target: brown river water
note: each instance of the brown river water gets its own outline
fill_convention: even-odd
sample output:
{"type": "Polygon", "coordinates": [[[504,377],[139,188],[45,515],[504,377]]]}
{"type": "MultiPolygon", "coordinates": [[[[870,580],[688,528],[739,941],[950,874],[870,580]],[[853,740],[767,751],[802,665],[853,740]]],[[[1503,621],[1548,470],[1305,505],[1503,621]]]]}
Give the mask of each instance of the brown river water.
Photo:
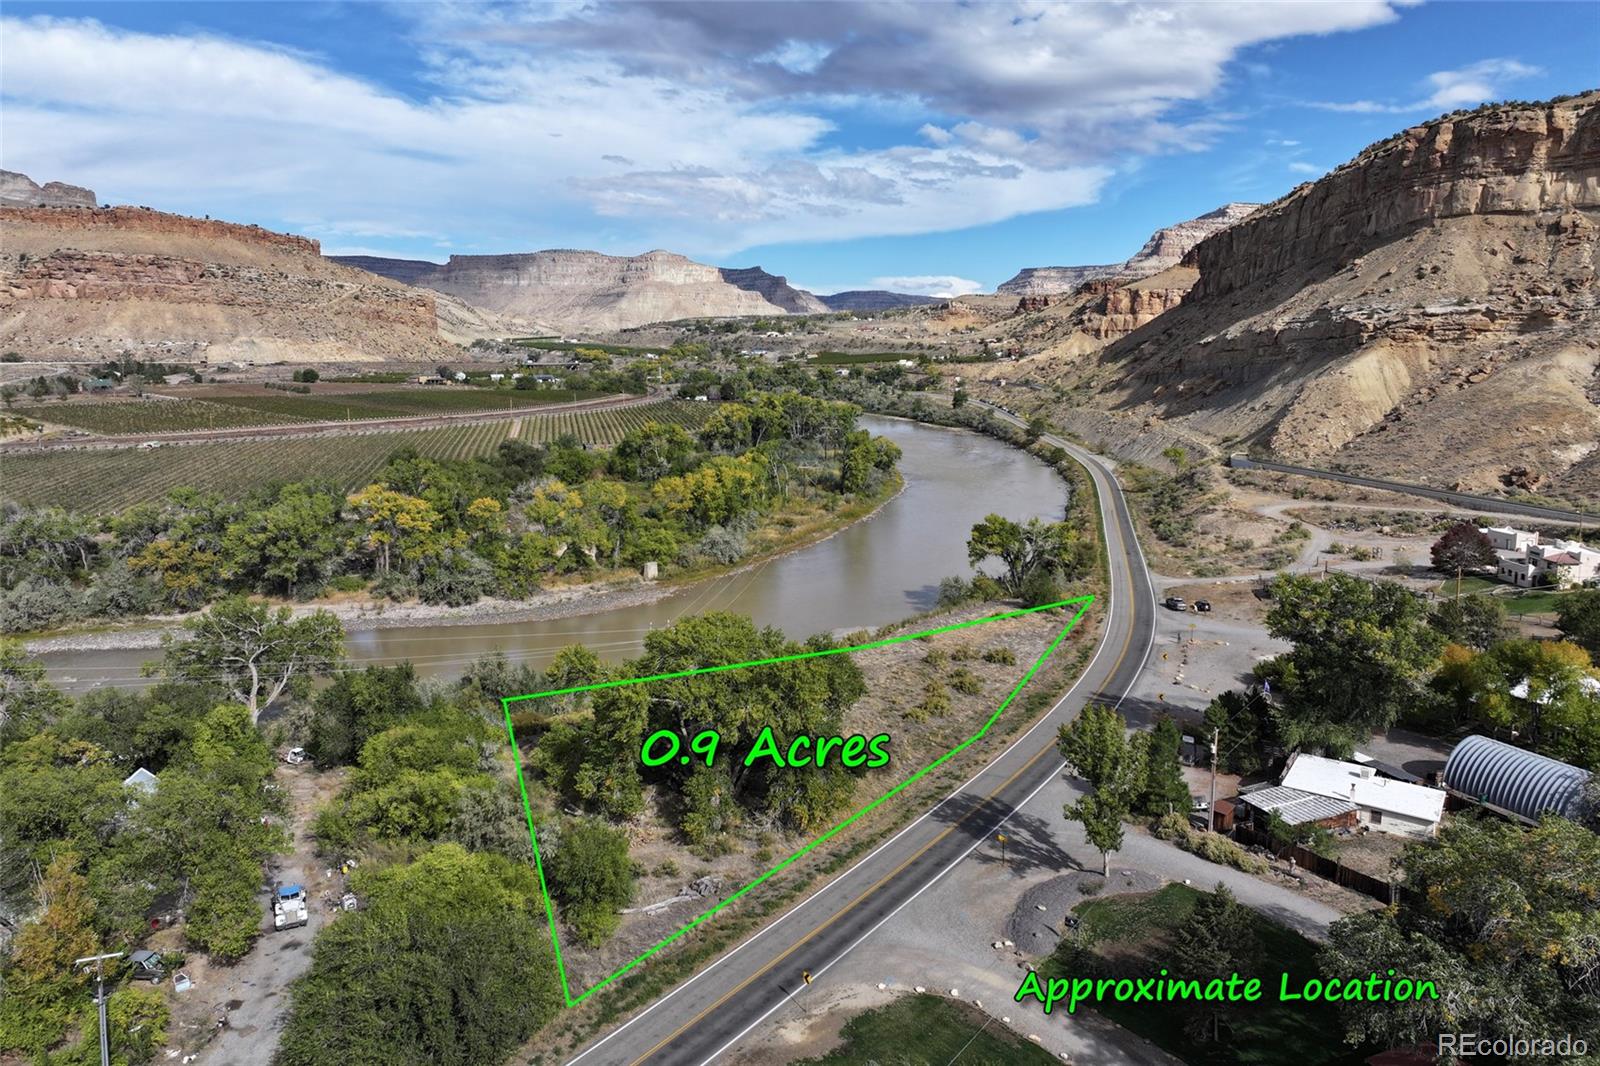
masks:
{"type": "MultiPolygon", "coordinates": [[[[412,661],[421,675],[457,676],[474,658],[495,651],[542,666],[563,646],[583,642],[610,660],[637,654],[645,633],[691,614],[721,609],[751,616],[758,624],[778,626],[792,637],[876,627],[934,607],[940,578],[971,573],[964,546],[971,526],[990,512],[1021,521],[1035,516],[1056,521],[1065,513],[1066,484],[1047,467],[1025,453],[978,434],[867,415],[860,425],[894,440],[903,449],[904,490],[872,516],[820,542],[742,570],[681,588],[651,604],[602,609],[591,614],[539,621],[417,626],[351,631],[346,643],[351,665],[412,661]]],[[[154,649],[52,652],[40,656],[53,682],[77,693],[103,685],[138,685],[140,664],[159,655],[154,649]]]]}

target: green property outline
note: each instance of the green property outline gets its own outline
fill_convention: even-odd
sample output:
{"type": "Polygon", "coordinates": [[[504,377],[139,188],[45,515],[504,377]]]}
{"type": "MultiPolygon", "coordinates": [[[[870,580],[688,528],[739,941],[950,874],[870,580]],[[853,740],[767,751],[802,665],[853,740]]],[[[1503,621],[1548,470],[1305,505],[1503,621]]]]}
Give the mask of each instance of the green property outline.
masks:
{"type": "Polygon", "coordinates": [[[574,1007],[707,920],[850,825],[982,738],[1085,614],[1096,597],[1087,595],[1035,607],[1022,609],[851,646],[799,653],[759,660],[684,670],[637,678],[629,678],[502,698],[502,709],[513,756],[521,798],[566,1006],[574,1007]],[[518,746],[511,718],[511,704],[522,701],[764,665],[870,650],[1002,620],[1077,605],[1076,612],[976,732],[925,767],[905,779],[781,861],[619,967],[574,998],[571,992],[557,931],[556,910],[546,882],[518,746]]]}

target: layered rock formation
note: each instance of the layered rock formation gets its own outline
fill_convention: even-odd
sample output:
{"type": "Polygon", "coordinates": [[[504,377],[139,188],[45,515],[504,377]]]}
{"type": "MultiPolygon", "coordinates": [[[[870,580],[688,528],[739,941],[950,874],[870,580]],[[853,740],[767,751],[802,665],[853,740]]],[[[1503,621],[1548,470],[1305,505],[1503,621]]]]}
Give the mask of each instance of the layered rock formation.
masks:
{"type": "Polygon", "coordinates": [[[997,293],[1006,295],[1033,296],[1073,292],[1086,283],[1105,279],[1128,280],[1146,277],[1178,265],[1185,255],[1205,238],[1231,227],[1254,212],[1260,205],[1235,201],[1196,218],[1158,229],[1133,256],[1121,263],[1085,266],[1026,268],[996,289],[997,293]]]}
{"type": "Polygon", "coordinates": [[[118,353],[206,361],[307,361],[436,360],[458,352],[452,343],[523,331],[520,324],[499,322],[430,293],[324,260],[316,241],[253,227],[167,214],[142,208],[0,207],[0,346],[35,356],[112,356],[118,353]]]}
{"type": "Polygon", "coordinates": [[[1410,128],[1196,246],[1184,262],[1199,275],[1183,302],[1084,362],[1056,362],[1046,373],[1098,391],[1093,409],[1122,411],[1136,425],[1160,424],[1196,439],[1257,448],[1286,458],[1489,492],[1504,488],[1509,470],[1540,479],[1541,491],[1593,498],[1600,493],[1600,293],[1595,280],[1600,230],[1600,92],[1540,104],[1487,107],[1410,128]]]}
{"type": "Polygon", "coordinates": [[[333,257],[339,262],[447,293],[476,306],[535,319],[565,330],[612,330],[686,318],[825,313],[829,307],[814,296],[759,268],[728,269],[706,265],[660,249],[633,257],[610,256],[591,251],[551,250],[532,253],[480,256],[452,256],[445,265],[370,257],[333,257]]]}
{"type": "Polygon", "coordinates": [[[95,208],[98,202],[93,191],[82,187],[56,182],[49,182],[41,187],[25,174],[0,169],[0,207],[78,207],[95,208]]]}

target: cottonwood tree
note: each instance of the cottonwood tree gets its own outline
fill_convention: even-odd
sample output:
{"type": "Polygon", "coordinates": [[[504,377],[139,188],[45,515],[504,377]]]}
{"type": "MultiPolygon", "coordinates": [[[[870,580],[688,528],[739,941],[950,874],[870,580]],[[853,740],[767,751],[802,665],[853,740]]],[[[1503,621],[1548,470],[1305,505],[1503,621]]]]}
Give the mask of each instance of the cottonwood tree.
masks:
{"type": "Polygon", "coordinates": [[[1558,627],[1567,639],[1583,647],[1593,656],[1600,656],[1600,590],[1579,590],[1562,595],[1556,609],[1558,627]]]}
{"type": "Polygon", "coordinates": [[[969,561],[974,567],[991,558],[998,559],[1006,569],[1001,581],[1009,594],[1020,594],[1031,575],[1041,571],[1069,580],[1075,579],[1087,571],[1092,550],[1066,522],[1046,523],[1036,517],[1020,524],[993,513],[972,527],[968,542],[969,561]]]}
{"type": "Polygon", "coordinates": [[[254,725],[263,711],[284,694],[301,692],[314,676],[329,672],[342,657],[343,630],[335,615],[322,609],[296,621],[289,607],[272,608],[237,595],[220,601],[200,617],[186,623],[187,638],[164,637],[164,671],[175,679],[220,683],[246,708],[254,725]]]}
{"type": "Polygon", "coordinates": [[[1284,740],[1291,746],[1346,750],[1428,699],[1427,685],[1445,641],[1429,624],[1426,606],[1405,587],[1393,582],[1371,582],[1344,574],[1281,576],[1273,584],[1274,603],[1265,620],[1270,634],[1295,646],[1269,664],[1278,675],[1273,692],[1282,696],[1284,740]]]}

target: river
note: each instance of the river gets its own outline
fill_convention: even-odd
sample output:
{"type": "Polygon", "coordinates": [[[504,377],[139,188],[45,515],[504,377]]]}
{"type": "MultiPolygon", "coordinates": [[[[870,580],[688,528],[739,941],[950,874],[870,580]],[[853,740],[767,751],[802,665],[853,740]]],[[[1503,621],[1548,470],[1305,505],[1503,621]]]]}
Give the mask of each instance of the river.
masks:
{"type": "MultiPolygon", "coordinates": [[[[894,440],[901,448],[905,489],[871,517],[825,540],[734,573],[688,586],[650,604],[607,609],[588,615],[535,622],[424,626],[353,631],[346,642],[353,664],[412,661],[421,675],[455,675],[477,657],[497,650],[514,659],[544,664],[563,646],[583,642],[612,660],[637,653],[644,634],[686,615],[719,609],[749,615],[759,624],[778,626],[792,637],[876,627],[934,607],[941,577],[970,574],[965,544],[971,525],[992,512],[1020,521],[1033,517],[1060,520],[1066,504],[1066,484],[1046,465],[1020,451],[976,433],[865,415],[860,426],[894,440]]],[[[139,664],[158,655],[152,650],[50,652],[40,656],[52,681],[69,690],[138,683],[139,664]]]]}

